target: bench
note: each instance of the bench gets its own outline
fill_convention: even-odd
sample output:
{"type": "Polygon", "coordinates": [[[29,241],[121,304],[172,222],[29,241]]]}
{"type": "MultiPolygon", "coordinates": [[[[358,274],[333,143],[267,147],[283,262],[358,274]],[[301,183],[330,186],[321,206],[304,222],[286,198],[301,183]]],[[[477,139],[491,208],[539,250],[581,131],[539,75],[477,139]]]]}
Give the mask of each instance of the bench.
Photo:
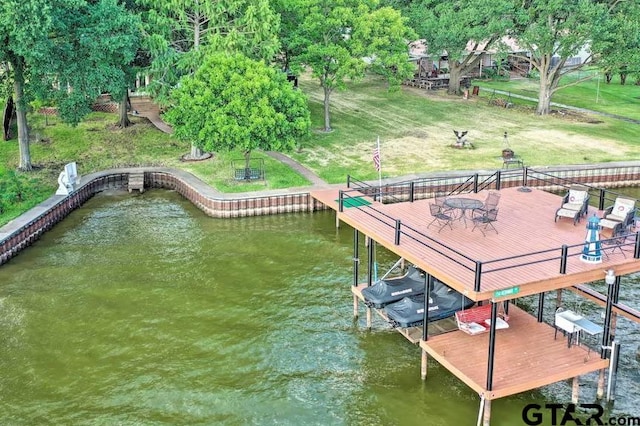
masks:
{"type": "Polygon", "coordinates": [[[259,168],[236,168],[234,171],[234,180],[260,180],[264,179],[264,170],[259,168]]]}
{"type": "MultiPolygon", "coordinates": [[[[489,331],[491,322],[491,304],[488,303],[468,309],[464,309],[455,313],[455,317],[459,330],[471,335],[481,334],[489,331]]],[[[496,321],[496,329],[505,329],[509,327],[508,322],[508,317],[502,313],[499,313],[496,321]]]]}
{"type": "Polygon", "coordinates": [[[524,161],[519,157],[517,157],[513,156],[515,157],[506,158],[502,157],[503,163],[503,168],[508,168],[512,165],[515,165],[516,167],[523,168],[524,166],[524,161]]]}

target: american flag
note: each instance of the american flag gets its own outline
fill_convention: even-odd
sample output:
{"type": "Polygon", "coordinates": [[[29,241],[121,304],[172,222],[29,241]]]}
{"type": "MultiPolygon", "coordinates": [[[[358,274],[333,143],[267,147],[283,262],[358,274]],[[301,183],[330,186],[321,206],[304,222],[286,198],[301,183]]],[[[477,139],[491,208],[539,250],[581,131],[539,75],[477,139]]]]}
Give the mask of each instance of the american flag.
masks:
{"type": "Polygon", "coordinates": [[[376,169],[378,172],[381,170],[380,165],[381,167],[380,160],[380,149],[378,145],[374,150],[373,153],[373,159],[374,165],[376,169]]]}

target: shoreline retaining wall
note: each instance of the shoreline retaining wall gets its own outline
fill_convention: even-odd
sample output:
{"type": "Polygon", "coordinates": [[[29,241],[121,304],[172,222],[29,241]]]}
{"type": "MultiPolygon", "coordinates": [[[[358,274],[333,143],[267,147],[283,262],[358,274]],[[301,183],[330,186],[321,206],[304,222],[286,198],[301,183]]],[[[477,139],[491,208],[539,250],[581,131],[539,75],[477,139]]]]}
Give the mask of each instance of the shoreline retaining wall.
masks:
{"type": "MultiPolygon", "coordinates": [[[[240,194],[221,194],[214,190],[191,174],[178,170],[154,168],[137,168],[105,171],[83,177],[82,182],[76,190],[67,196],[55,195],[11,222],[0,229],[0,265],[4,264],[34,242],[43,234],[96,194],[109,189],[128,189],[129,174],[144,172],[144,187],[175,190],[209,216],[216,218],[231,218],[323,210],[328,208],[314,199],[309,195],[314,188],[291,189],[278,191],[268,191],[240,194]]],[[[602,187],[640,186],[640,162],[600,164],[599,165],[535,168],[558,177],[602,187]]],[[[451,172],[429,175],[446,177],[469,176],[475,172],[451,172]]],[[[384,185],[390,187],[401,180],[385,180],[384,185]]],[[[402,181],[404,185],[409,179],[403,177],[402,181]]],[[[344,184],[336,187],[344,188],[344,184]]]]}

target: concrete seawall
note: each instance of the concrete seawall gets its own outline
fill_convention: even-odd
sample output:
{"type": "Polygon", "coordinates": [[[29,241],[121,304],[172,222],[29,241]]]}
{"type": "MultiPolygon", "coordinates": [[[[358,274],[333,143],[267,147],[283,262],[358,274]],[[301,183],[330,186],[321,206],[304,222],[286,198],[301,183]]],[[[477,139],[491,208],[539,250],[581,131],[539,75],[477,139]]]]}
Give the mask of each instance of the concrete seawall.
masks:
{"type": "MultiPolygon", "coordinates": [[[[215,218],[230,218],[322,210],[327,207],[311,198],[310,191],[320,186],[233,194],[219,193],[191,174],[180,170],[150,167],[107,170],[82,177],[81,183],[69,196],[55,195],[6,225],[0,228],[0,265],[6,262],[35,241],[44,233],[97,193],[111,189],[128,189],[129,174],[144,173],[144,187],[175,190],[208,215],[215,218]]],[[[589,165],[535,168],[535,171],[551,175],[558,178],[605,188],[640,186],[640,161],[589,165]]],[[[414,179],[457,179],[480,174],[487,176],[497,171],[460,171],[423,174],[383,180],[385,188],[403,185],[414,179]]],[[[520,185],[527,174],[527,168],[503,171],[508,186],[520,185]]],[[[534,181],[529,186],[549,186],[554,183],[534,181]]],[[[346,185],[321,185],[327,188],[346,188],[346,185]]]]}

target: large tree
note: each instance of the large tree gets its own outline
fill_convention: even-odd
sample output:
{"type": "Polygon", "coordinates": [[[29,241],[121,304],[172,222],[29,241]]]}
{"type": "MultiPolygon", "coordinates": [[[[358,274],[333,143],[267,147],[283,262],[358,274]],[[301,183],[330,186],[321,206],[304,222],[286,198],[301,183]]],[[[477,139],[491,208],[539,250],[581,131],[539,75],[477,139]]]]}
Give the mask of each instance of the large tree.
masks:
{"type": "MultiPolygon", "coordinates": [[[[576,72],[588,65],[596,63],[600,52],[596,48],[606,32],[623,30],[623,28],[616,28],[608,24],[622,3],[620,0],[553,0],[533,0],[513,1],[520,7],[514,17],[514,23],[511,34],[523,50],[528,51],[528,54],[514,54],[519,58],[530,63],[539,74],[540,79],[537,109],[537,114],[544,115],[550,112],[552,94],[563,88],[593,77],[592,73],[584,78],[577,78],[561,84],[562,76],[576,72]],[[588,53],[580,58],[579,63],[567,63],[571,58],[578,58],[579,53],[586,49],[588,53]]],[[[638,19],[633,16],[629,19],[638,19]]],[[[605,37],[612,38],[610,34],[605,37]]]]}
{"type": "Polygon", "coordinates": [[[612,76],[616,73],[620,75],[620,84],[625,85],[627,75],[640,76],[640,2],[625,2],[615,6],[609,18],[599,26],[598,37],[593,38],[592,45],[593,50],[599,53],[598,67],[604,72],[607,84],[611,82],[612,76]]]}
{"type": "Polygon", "coordinates": [[[309,112],[305,96],[288,82],[285,74],[267,65],[263,62],[250,59],[240,54],[211,53],[203,57],[203,62],[194,74],[183,77],[171,96],[172,107],[164,117],[174,126],[176,136],[208,151],[224,151],[240,149],[244,154],[248,170],[251,152],[257,149],[286,151],[296,147],[296,139],[307,134],[310,124],[309,112]]]}
{"type": "Polygon", "coordinates": [[[32,170],[27,119],[27,106],[30,99],[52,100],[56,103],[63,121],[75,125],[90,111],[90,106],[101,92],[108,91],[120,95],[125,85],[123,67],[131,61],[136,49],[139,26],[137,20],[114,0],[100,0],[88,2],[80,0],[3,0],[0,4],[0,39],[4,40],[0,48],[0,60],[9,64],[10,72],[3,77],[11,79],[13,86],[13,95],[16,106],[20,158],[19,169],[32,170]]]}
{"type": "Polygon", "coordinates": [[[485,48],[504,34],[510,21],[504,18],[512,16],[512,6],[508,0],[475,0],[459,1],[422,0],[415,2],[408,2],[407,13],[411,20],[411,25],[426,42],[429,54],[438,57],[444,55],[448,56],[449,82],[448,93],[453,94],[460,93],[460,81],[463,74],[477,67],[485,48]]]}
{"type": "Polygon", "coordinates": [[[303,11],[293,16],[301,21],[295,28],[295,33],[286,40],[289,44],[284,46],[287,52],[296,52],[296,57],[291,61],[311,68],[313,77],[318,78],[324,93],[324,131],[331,131],[330,112],[330,96],[334,90],[344,88],[347,80],[362,78],[367,68],[367,61],[372,61],[379,71],[386,70],[383,74],[390,78],[390,84],[396,85],[407,76],[408,44],[413,35],[398,12],[390,8],[376,11],[376,1],[364,2],[357,0],[295,0],[303,11]]]}
{"type": "MultiPolygon", "coordinates": [[[[170,106],[171,93],[182,76],[194,73],[207,54],[212,51],[240,52],[251,58],[260,59],[271,59],[279,47],[277,37],[280,20],[270,7],[268,0],[231,0],[227,1],[187,0],[139,0],[142,5],[150,8],[147,17],[147,33],[146,44],[153,58],[151,67],[152,81],[149,89],[160,104],[170,106]]],[[[192,144],[191,157],[198,158],[204,154],[196,145],[192,144]]]]}

